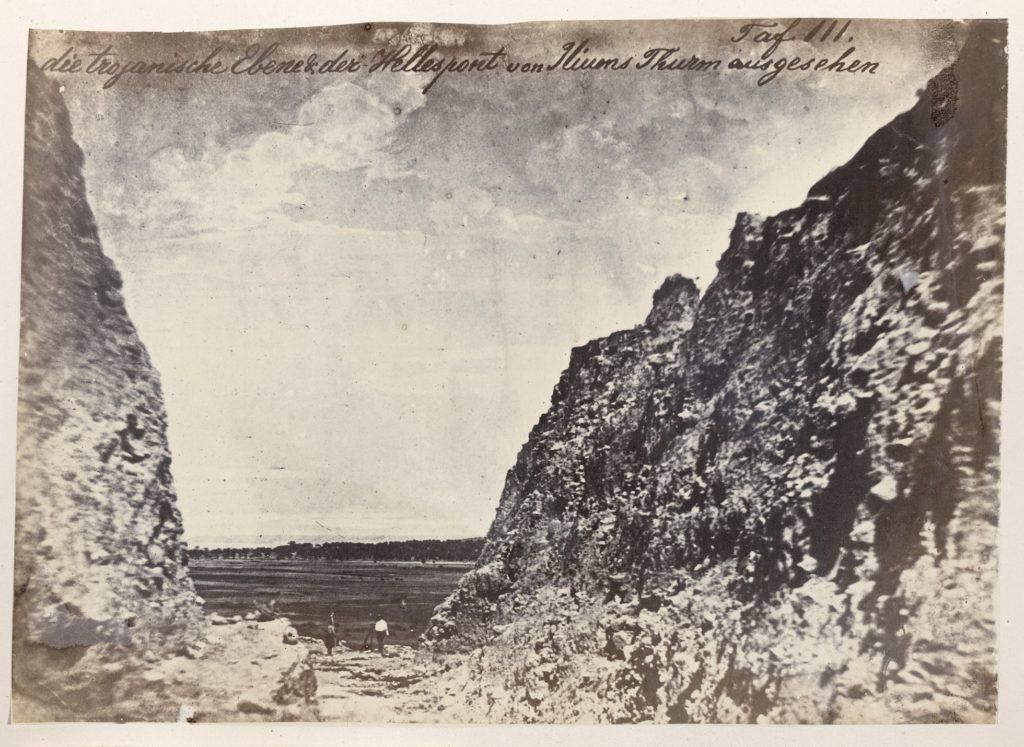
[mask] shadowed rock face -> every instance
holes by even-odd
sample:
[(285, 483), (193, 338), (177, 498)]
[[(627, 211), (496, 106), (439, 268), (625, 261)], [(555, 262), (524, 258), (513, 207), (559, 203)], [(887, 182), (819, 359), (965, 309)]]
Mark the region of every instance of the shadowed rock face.
[(82, 153), (73, 140), (68, 113), (56, 85), (30, 65), (27, 96), (17, 480), (14, 633), (15, 718), (93, 718), (114, 694), (110, 684), (139, 662), (143, 650), (157, 656), (184, 647), (199, 630), (200, 612), (188, 571), (166, 437), (166, 416), (158, 377), (126, 311), (121, 294), (121, 276), (102, 250), (82, 179)]
[(853, 158), (815, 184), (803, 205), (770, 218), (739, 215), (715, 280), (698, 303), (692, 283), (676, 276), (659, 289), (646, 324), (578, 347), (508, 478), (478, 566), (436, 612), (425, 639), (434, 646), (482, 646), (469, 662), (463, 697), (468, 714), (517, 721), (989, 721), (995, 716), (995, 587), (1005, 183), (1005, 24), (974, 23), (958, 62), (929, 84), (914, 107), (877, 131)]

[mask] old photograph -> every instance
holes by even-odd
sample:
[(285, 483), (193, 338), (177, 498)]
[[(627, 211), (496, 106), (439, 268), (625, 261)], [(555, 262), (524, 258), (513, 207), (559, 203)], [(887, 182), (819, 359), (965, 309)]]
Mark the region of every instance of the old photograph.
[(174, 33), (32, 30), (28, 42), (18, 379), (11, 718), (15, 722), (325, 722), (351, 724), (843, 724), (996, 723), (998, 691), (997, 606), (1007, 119), (1006, 20), (735, 18), (477, 25), (401, 23)]

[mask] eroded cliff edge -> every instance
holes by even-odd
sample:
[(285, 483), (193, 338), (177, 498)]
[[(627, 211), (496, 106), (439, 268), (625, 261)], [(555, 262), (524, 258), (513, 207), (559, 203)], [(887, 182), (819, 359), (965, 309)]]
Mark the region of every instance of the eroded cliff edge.
[(82, 177), (82, 152), (72, 138), (69, 116), (56, 85), (31, 64), (27, 89), (16, 518), (14, 681), (21, 703), (40, 701), (74, 712), (95, 702), (89, 691), (111, 684), (96, 682), (96, 672), (106, 670), (115, 681), (123, 646), (159, 655), (195, 639), (202, 616), (189, 575), (166, 435), (166, 419), (159, 378), (125, 309), (118, 270), (102, 250)]
[(314, 718), (316, 681), (302, 643), (289, 645), (288, 620), (250, 621), (210, 628), (189, 575), (167, 439), (167, 419), (158, 375), (124, 306), (119, 272), (102, 249), (82, 176), (83, 154), (73, 139), (69, 114), (57, 85), (30, 63), (27, 89), (16, 506), (12, 717), (15, 721), (114, 720), (270, 720)]
[(995, 589), (1005, 192), (1005, 24), (975, 22), (957, 62), (930, 81), (914, 107), (875, 132), (849, 162), (813, 185), (803, 205), (770, 218), (739, 215), (716, 278), (702, 298), (683, 277), (669, 278), (645, 324), (578, 347), (508, 478), (480, 562), (436, 613), (425, 638), (432, 647), (475, 649), (456, 682), (467, 719), (525, 721), (990, 721), (996, 708)]

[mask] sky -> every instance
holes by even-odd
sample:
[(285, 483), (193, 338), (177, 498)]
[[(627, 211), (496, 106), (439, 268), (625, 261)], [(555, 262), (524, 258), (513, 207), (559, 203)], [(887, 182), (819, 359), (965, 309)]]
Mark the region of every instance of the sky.
[[(431, 76), (410, 73), (313, 76), (126, 76), (106, 90), (97, 76), (58, 74), (84, 154), (87, 189), (105, 250), (124, 274), (127, 307), (163, 381), (176, 486), (188, 541), (193, 545), (254, 545), (296, 540), (469, 537), (487, 532), (508, 469), (543, 410), (574, 345), (641, 323), (663, 278), (678, 271), (707, 287), (738, 211), (770, 214), (799, 204), (813, 183), (852, 156), (870, 133), (912, 104), (917, 90), (951, 58), (953, 34), (941, 23), (856, 21), (849, 28), (860, 57), (881, 62), (875, 75), (785, 73), (768, 85), (756, 86), (757, 74), (629, 71), (447, 74), (423, 94)], [(170, 35), (34, 32), (31, 54), (38, 64), (68, 48), (96, 51), (109, 44), (123, 59), (204, 54), (221, 44), (228, 58), (250, 44), (279, 42), (281, 57), (348, 48), (354, 55), (404, 43), (438, 42), (439, 54), (467, 56), (504, 46), (512, 59), (552, 61), (567, 41), (588, 39), (593, 54), (625, 56), (653, 46), (676, 46), (706, 58), (752, 57), (765, 47), (731, 41), (741, 21), (468, 27), (384, 26)], [(780, 46), (779, 55), (821, 56), (846, 48), (794, 41)]]

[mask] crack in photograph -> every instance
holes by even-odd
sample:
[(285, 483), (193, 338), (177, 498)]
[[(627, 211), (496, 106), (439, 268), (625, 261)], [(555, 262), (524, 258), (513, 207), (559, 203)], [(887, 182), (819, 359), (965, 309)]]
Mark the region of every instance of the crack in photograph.
[(1007, 22), (998, 20), (697, 19), (653, 21), (558, 21), (494, 26), (416, 23), (169, 33), (32, 30), (27, 65), (14, 571), (12, 719), (16, 722), (679, 723), (829, 724), (994, 723), (997, 717), (996, 597), (1006, 184)]

